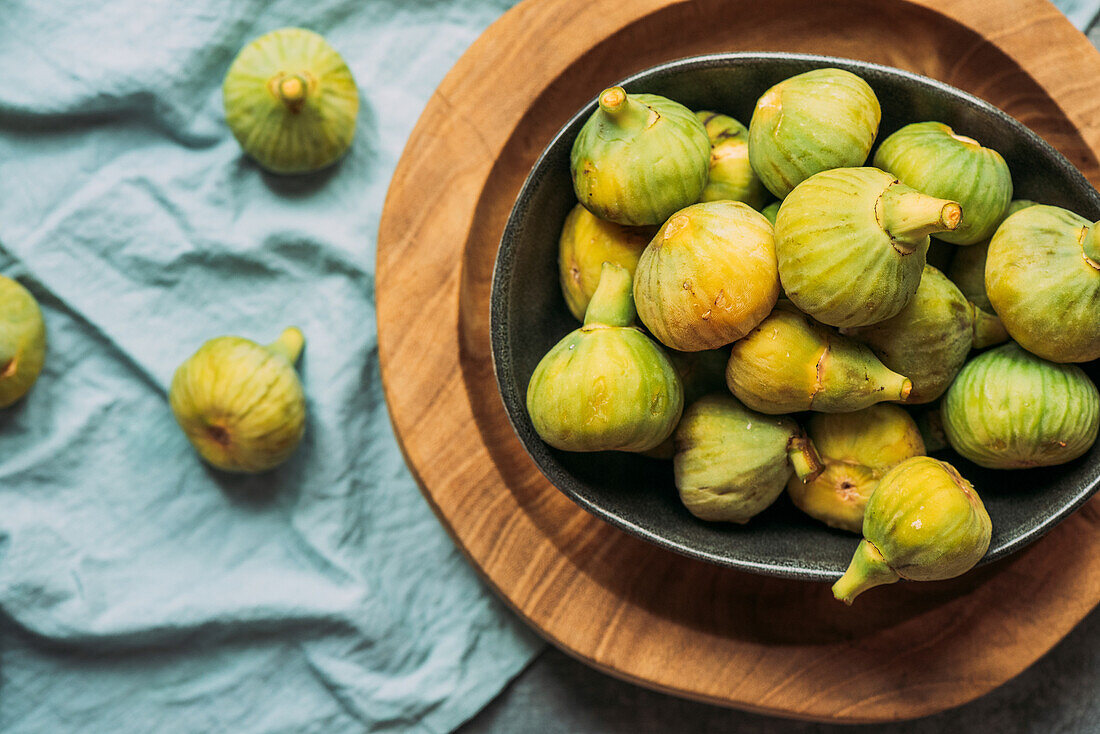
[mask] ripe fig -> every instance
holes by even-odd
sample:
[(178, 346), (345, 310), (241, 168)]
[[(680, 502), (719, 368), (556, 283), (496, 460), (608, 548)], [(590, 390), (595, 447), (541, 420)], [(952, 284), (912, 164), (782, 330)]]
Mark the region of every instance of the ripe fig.
[(906, 399), (912, 387), (909, 379), (888, 369), (874, 355), (869, 348), (839, 334), (786, 304), (781, 304), (747, 336), (733, 344), (726, 374), (727, 385), (734, 395), (752, 409), (769, 414), (778, 414), (809, 410), (831, 413), (855, 411), (883, 401)]
[(1058, 207), (1038, 205), (1018, 211), (1003, 222), (990, 242), (985, 271), (985, 287), (991, 304), (1002, 320), (1010, 336), (1024, 348), (1045, 359), (1056, 362), (1085, 362), (1100, 358), (1100, 228), (1074, 213)]
[(244, 338), (229, 336), (209, 340), (176, 370), (169, 392), (170, 405), (178, 423), (202, 458), (217, 468), (232, 472), (259, 473), (273, 468), (288, 459), (301, 440), (305, 429), (306, 403), (302, 387), (294, 367), (304, 343), (301, 331), (291, 326), (276, 341), (266, 347)]
[[(946, 270), (941, 268), (958, 287), (965, 297), (979, 308), (991, 313), (993, 309), (985, 290), (985, 269), (989, 244), (989, 239), (970, 246), (953, 248), (954, 254)], [(1036, 203), (1028, 200), (1015, 200), (1010, 203), (1005, 218)], [(932, 248), (938, 244), (933, 238)]]
[(1089, 377), (1078, 366), (1051, 363), (1027, 352), (1013, 342), (981, 354), (965, 366), (947, 392), (941, 410), (944, 428), (949, 443), (959, 454), (986, 468), (1009, 469), (1056, 465), (1070, 461), (1084, 454), (1096, 440), (1100, 418), (1100, 395)]
[(874, 165), (896, 177), (904, 183), (931, 196), (956, 201), (962, 206), (962, 222), (954, 230), (937, 234), (938, 239), (958, 245), (970, 245), (989, 238), (1003, 219), (1012, 197), (1013, 187), (1010, 173), (1004, 158), (994, 150), (984, 147), (972, 138), (957, 134), (947, 125), (937, 122), (921, 122), (907, 125), (883, 140), (874, 158)]
[(906, 375), (914, 384), (906, 402), (913, 404), (932, 402), (943, 394), (965, 362), (973, 346), (983, 347), (1005, 341), (1008, 337), (998, 318), (979, 309), (965, 299), (957, 287), (936, 268), (926, 265), (917, 291), (901, 311), (890, 319), (866, 326), (842, 329), (842, 333), (870, 346), (875, 355), (890, 369)]
[(744, 523), (771, 505), (780, 494), (792, 473), (807, 480), (822, 471), (817, 455), (794, 421), (787, 417), (762, 415), (749, 410), (729, 395), (713, 394), (701, 398), (686, 410), (675, 435), (674, 476), (681, 500), (691, 513), (704, 520)]
[(789, 480), (788, 493), (796, 506), (806, 513), (830, 526), (857, 533), (861, 532), (864, 510), (868, 499), (885, 473), (904, 459), (925, 454), (925, 447), (916, 423), (902, 408), (888, 404), (878, 404), (856, 412), (840, 414), (813, 414), (807, 424), (807, 432), (824, 465), (823, 473), (811, 481)]
[(536, 432), (550, 445), (566, 451), (597, 451), (614, 450), (644, 452), (659, 446), (675, 429), (683, 408), (683, 391), (679, 377), (667, 356), (642, 332), (631, 326), (635, 316), (630, 273), (621, 266), (606, 262), (599, 285), (586, 311), (584, 325), (563, 338), (539, 362), (528, 384), (526, 405)]
[[(683, 389), (683, 404), (686, 409), (705, 395), (715, 392), (726, 392), (725, 371), (729, 356), (729, 349), (717, 349), (695, 352), (684, 352), (669, 350), (667, 354), (681, 382)], [(674, 434), (655, 448), (641, 453), (652, 458), (666, 460), (671, 460), (675, 453)]]
[(642, 254), (635, 273), (634, 294), (640, 319), (654, 336), (666, 346), (683, 351), (707, 350), (728, 344), (744, 336), (770, 312), (777, 300), (780, 290), (771, 224), (761, 215), (742, 202), (716, 201), (697, 204), (679, 211), (664, 224)]
[(585, 311), (599, 281), (604, 262), (612, 262), (626, 268), (632, 276), (640, 256), (657, 229), (649, 227), (628, 227), (600, 219), (579, 204), (567, 216), (559, 241), (559, 271), (561, 288), (569, 310), (578, 320), (583, 321)]
[(835, 68), (822, 68), (794, 76), (770, 88), (757, 102), (749, 127), (749, 156), (752, 167), (771, 193), (782, 199), (800, 183), (814, 174), (830, 169), (864, 165), (875, 138), (881, 115), (878, 99), (868, 84), (855, 74)]
[(19, 400), (33, 387), (43, 368), (46, 352), (46, 332), (41, 310), (35, 298), (26, 288), (16, 281), (0, 275), (0, 409), (9, 407)]
[(771, 197), (753, 170), (748, 159), (748, 129), (735, 118), (709, 111), (700, 111), (695, 114), (704, 125), (711, 144), (710, 163), (708, 181), (700, 200), (704, 202), (722, 200), (740, 201), (758, 211)]
[(342, 156), (350, 146), (354, 135), (359, 103), (358, 91), (350, 70), (338, 53), (319, 34), (300, 28), (284, 28), (269, 33), (249, 43), (233, 61), (223, 83), (223, 96), (227, 123), (243, 149), (264, 168), (277, 173), (304, 173), (326, 167)]
[(770, 204), (762, 209), (761, 213), (774, 227), (778, 212), (782, 202), (777, 201)]
[(699, 200), (707, 181), (711, 150), (710, 142), (703, 124), (685, 107), (664, 97), (648, 94), (627, 94), (620, 86), (603, 90), (598, 99), (598, 106), (577, 135), (571, 153), (571, 173), (577, 199), (597, 217), (625, 225), (659, 225), (676, 211)]
[(991, 538), (992, 524), (983, 503), (971, 484), (949, 464), (929, 457), (917, 456), (903, 461), (887, 472), (873, 492), (865, 510), (862, 530), (864, 535), (845, 574), (833, 586), (834, 597), (849, 604), (864, 591), (879, 585), (893, 583), (902, 578), (917, 581), (941, 580), (959, 576), (974, 567), (987, 551)]
[(779, 211), (775, 228), (776, 251), (783, 290), (797, 307), (822, 322), (834, 326), (851, 327), (877, 323), (898, 314), (916, 291), (925, 265), (930, 233), (954, 229), (963, 217), (958, 203), (927, 196), (875, 168), (847, 168), (824, 171), (805, 180), (785, 199)]

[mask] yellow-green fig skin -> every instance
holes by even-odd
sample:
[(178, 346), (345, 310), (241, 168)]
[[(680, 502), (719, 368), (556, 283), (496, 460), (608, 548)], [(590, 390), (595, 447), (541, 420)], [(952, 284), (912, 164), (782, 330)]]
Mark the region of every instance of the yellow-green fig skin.
[(544, 441), (561, 450), (581, 452), (614, 450), (644, 453), (657, 447), (672, 434), (683, 411), (683, 389), (674, 367), (662, 350), (639, 330), (631, 326), (635, 316), (629, 271), (609, 262), (603, 268), (600, 284), (587, 309), (584, 325), (563, 338), (539, 362), (528, 384), (526, 405), (535, 430)]
[(657, 230), (652, 227), (628, 227), (600, 219), (579, 204), (567, 216), (559, 240), (559, 272), (561, 288), (568, 308), (579, 321), (583, 321), (588, 304), (597, 287), (604, 262), (611, 262), (626, 268), (632, 277), (642, 252)]
[(571, 150), (571, 174), (577, 199), (594, 214), (603, 219), (629, 226), (660, 225), (675, 212), (699, 200), (707, 181), (711, 152), (710, 140), (701, 121), (687, 108), (662, 96), (649, 94), (627, 94), (620, 86), (603, 90), (598, 99), (598, 106), (579, 132)]
[(774, 227), (780, 207), (782, 203), (777, 201), (770, 204), (762, 209), (761, 213)]
[(860, 166), (865, 163), (878, 131), (881, 114), (878, 99), (868, 84), (858, 76), (840, 69), (823, 68), (796, 75), (770, 88), (757, 102), (749, 127), (749, 158), (753, 169), (771, 193), (782, 199), (804, 180), (819, 172), (836, 168)]
[(287, 460), (298, 446), (305, 430), (306, 404), (304, 393), (294, 366), (304, 344), (302, 332), (291, 326), (274, 343), (264, 346), (246, 338), (227, 336), (209, 340), (176, 370), (169, 392), (170, 406), (179, 425), (202, 458), (215, 467), (229, 472), (258, 473), (270, 470)]
[(925, 454), (925, 446), (916, 423), (902, 408), (888, 404), (878, 404), (857, 412), (840, 414), (813, 414), (806, 425), (806, 430), (824, 465), (823, 474), (806, 483), (793, 477), (788, 483), (788, 493), (796, 506), (804, 512), (830, 526), (856, 533), (861, 533), (864, 510), (868, 500), (878, 483), (888, 470), (905, 459)]
[[(979, 308), (987, 312), (994, 311), (985, 290), (985, 268), (989, 244), (989, 239), (966, 247), (951, 247), (954, 253), (946, 269), (940, 267), (958, 287), (965, 297)], [(1029, 200), (1013, 200), (1008, 207), (1006, 218), (1018, 211), (1037, 204)], [(939, 243), (933, 238), (931, 247), (936, 247)], [(931, 263), (931, 248), (929, 260)]]
[(1100, 228), (1082, 217), (1059, 207), (1037, 205), (1015, 213), (1003, 222), (990, 242), (985, 271), (985, 288), (992, 307), (1000, 317), (1010, 336), (1028, 351), (1053, 362), (1085, 362), (1100, 358)]
[(772, 197), (750, 166), (748, 155), (748, 129), (740, 122), (734, 118), (711, 111), (700, 111), (695, 114), (703, 124), (710, 140), (711, 148), (708, 181), (699, 201), (712, 201), (725, 200), (740, 201), (759, 211)]
[(811, 410), (829, 413), (853, 412), (880, 402), (906, 399), (912, 387), (909, 379), (888, 369), (874, 355), (868, 347), (843, 336), (787, 305), (781, 304), (747, 336), (733, 344), (726, 374), (727, 385), (733, 394), (751, 409), (768, 414), (780, 414)]
[(930, 234), (957, 226), (963, 213), (957, 203), (924, 195), (876, 168), (845, 168), (818, 173), (800, 184), (781, 204), (775, 227), (775, 244), (782, 287), (788, 298), (800, 309), (829, 326), (852, 327), (876, 323), (896, 315), (916, 292), (926, 260)]
[(870, 346), (875, 355), (890, 369), (905, 375), (913, 382), (913, 389), (906, 401), (911, 404), (927, 403), (941, 397), (962, 367), (974, 343), (976, 320), (987, 330), (999, 330), (995, 336), (983, 334), (983, 346), (988, 346), (990, 339), (1006, 340), (1007, 336), (996, 317), (988, 314), (980, 314), (945, 275), (931, 266), (925, 266), (918, 289), (903, 309), (893, 317), (871, 325), (840, 330), (842, 333)]
[(0, 409), (7, 408), (21, 399), (35, 384), (44, 366), (47, 345), (45, 325), (40, 307), (31, 293), (17, 281), (0, 275)]
[(797, 424), (788, 417), (763, 415), (751, 411), (729, 395), (713, 394), (699, 399), (686, 410), (675, 435), (674, 477), (681, 500), (691, 513), (702, 520), (746, 523), (774, 502), (797, 467), (800, 476), (811, 477), (820, 471), (819, 460), (811, 445), (806, 442)]
[(223, 83), (223, 99), (228, 125), (243, 149), (267, 170), (283, 174), (306, 173), (331, 165), (349, 149), (354, 135), (359, 105), (358, 90), (350, 69), (338, 53), (319, 34), (300, 28), (283, 28), (257, 38), (242, 49), (231, 65)]
[(963, 210), (963, 220), (956, 230), (939, 234), (936, 238), (958, 245), (970, 245), (989, 238), (1003, 219), (1012, 197), (1013, 185), (1007, 164), (1000, 154), (969, 137), (957, 134), (947, 125), (937, 122), (921, 122), (907, 125), (883, 140), (874, 157), (874, 165), (895, 176), (904, 183), (929, 195), (958, 202)]
[[(667, 355), (672, 363), (681, 382), (683, 390), (683, 403), (685, 410), (705, 395), (716, 392), (726, 392), (725, 377), (726, 366), (729, 358), (729, 350), (724, 348), (694, 352), (682, 352), (675, 350), (668, 350)], [(652, 458), (666, 460), (671, 460), (676, 452), (672, 435), (656, 448), (642, 453)]]
[(771, 224), (760, 214), (742, 202), (717, 201), (696, 204), (679, 211), (664, 224), (642, 254), (635, 273), (634, 294), (640, 320), (663, 345), (682, 351), (696, 351), (712, 349), (731, 343), (747, 334), (771, 311), (779, 296), (780, 286)]
[(932, 581), (958, 577), (973, 568), (987, 552), (991, 540), (992, 524), (984, 505), (971, 484), (951, 464), (929, 457), (919, 456), (902, 461), (885, 474), (872, 494), (865, 510), (862, 540), (847, 571), (833, 586), (834, 597), (848, 604), (867, 589), (899, 580)]
[(1022, 349), (1013, 342), (981, 354), (965, 366), (947, 392), (941, 408), (944, 430), (952, 449), (980, 466), (995, 469), (1016, 469), (1063, 464), (1083, 455), (1095, 442), (1100, 424), (1100, 396), (1090, 378), (1077, 366), (1048, 362)]

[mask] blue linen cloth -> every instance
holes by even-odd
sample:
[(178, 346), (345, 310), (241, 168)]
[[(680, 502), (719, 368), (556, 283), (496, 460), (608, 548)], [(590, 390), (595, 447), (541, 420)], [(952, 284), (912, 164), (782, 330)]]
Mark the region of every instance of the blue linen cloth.
[[(0, 18), (0, 271), (26, 284), (44, 306), (50, 346), (46, 370), (26, 400), (0, 414), (0, 606), (6, 619), (0, 643), (0, 732), (447, 732), (481, 708), (539, 650), (539, 642), (485, 589), (437, 522), (405, 467), (388, 422), (378, 374), (373, 285), (375, 242), (383, 197), (405, 141), (433, 89), (469, 44), (510, 4), (507, 0), (251, 2), (201, 0), (179, 3), (7, 0)], [(223, 122), (221, 80), (235, 53), (253, 37), (284, 25), (303, 25), (324, 34), (347, 60), (362, 90), (357, 136), (349, 156), (332, 171), (296, 179), (267, 176), (245, 158)], [(308, 338), (300, 368), (311, 411), (304, 443), (289, 463), (269, 475), (251, 478), (213, 472), (199, 461), (167, 409), (166, 388), (176, 367), (208, 338), (234, 333), (268, 343), (292, 323)]]
[[(537, 652), (540, 644), (494, 601), (460, 557), (418, 494), (392, 436), (379, 384), (373, 302), (374, 246), (384, 192), (403, 145), (430, 93), (460, 54), (512, 0), (317, 0), (313, 3), (199, 0), (178, 3), (7, 0), (0, 22), (0, 271), (29, 286), (44, 306), (51, 343), (46, 370), (29, 398), (0, 416), (0, 732), (446, 732), (478, 710)], [(242, 156), (222, 121), (220, 79), (236, 51), (250, 39), (285, 24), (309, 27), (326, 35), (349, 63), (361, 87), (363, 108), (350, 157), (332, 171), (293, 180), (266, 176)], [(164, 397), (173, 369), (207, 338), (231, 332), (268, 342), (292, 322), (308, 336), (301, 371), (311, 406), (307, 438), (291, 461), (275, 473), (255, 478), (227, 476), (202, 466), (173, 422)], [(1080, 28), (1095, 17), (1100, 0), (1061, 0), (1060, 5)]]

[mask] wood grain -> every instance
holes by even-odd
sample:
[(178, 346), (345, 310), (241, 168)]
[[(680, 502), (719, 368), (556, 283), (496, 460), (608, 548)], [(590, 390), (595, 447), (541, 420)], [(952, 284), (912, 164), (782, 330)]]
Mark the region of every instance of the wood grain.
[(1046, 0), (769, 0), (634, 0), (529, 0), (505, 14), (470, 48), (435, 92), (414, 131), (391, 184), (379, 232), (376, 293), (382, 374), (395, 432), (426, 498), (471, 563), (516, 612), (554, 644), (608, 673), (667, 692), (744, 709), (806, 719), (861, 723), (922, 716), (969, 701), (1018, 674), (1051, 647), (1100, 601), (1100, 500), (1094, 500), (1030, 549), (958, 580), (935, 584), (904, 584), (864, 596), (851, 610), (834, 601), (825, 584), (785, 581), (727, 570), (672, 554), (612, 528), (579, 509), (541, 476), (510, 429), (493, 377), (488, 338), (488, 301), (492, 265), (505, 219), (528, 169), (567, 117), (603, 87), (637, 70), (675, 58), (714, 51), (781, 50), (830, 54), (883, 63), (932, 76), (980, 96), (1020, 119), (1063, 152), (1095, 184), (1100, 183), (1100, 94), (1100, 55)]

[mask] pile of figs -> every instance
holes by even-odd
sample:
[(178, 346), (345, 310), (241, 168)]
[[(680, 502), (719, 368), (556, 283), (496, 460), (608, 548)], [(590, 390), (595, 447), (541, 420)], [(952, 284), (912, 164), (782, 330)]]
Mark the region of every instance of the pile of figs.
[[(1013, 181), (1003, 156), (936, 120), (909, 123), (876, 144), (881, 116), (877, 95), (861, 77), (841, 69), (823, 68), (794, 76), (768, 89), (757, 101), (749, 126), (714, 111), (693, 111), (665, 97), (608, 88), (573, 142), (570, 173), (578, 201), (559, 236), (560, 283), (565, 302), (581, 324), (541, 360), (528, 386), (527, 407), (536, 432), (550, 445), (564, 451), (629, 451), (672, 460), (676, 488), (685, 508), (702, 521), (747, 523), (786, 491), (795, 506), (820, 522), (864, 536), (833, 594), (846, 603), (876, 584), (955, 577), (971, 569), (989, 550), (991, 520), (976, 490), (951, 464), (925, 455), (937, 447), (917, 423), (933, 425), (958, 454), (983, 467), (1009, 470), (1074, 461), (1094, 444), (1100, 424), (1100, 393), (1078, 364), (1100, 358), (1100, 227), (1066, 209), (1013, 199)], [(932, 242), (946, 252), (942, 271), (927, 262)]]

